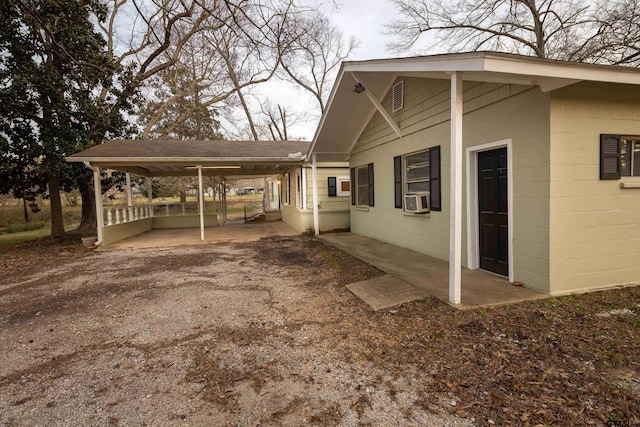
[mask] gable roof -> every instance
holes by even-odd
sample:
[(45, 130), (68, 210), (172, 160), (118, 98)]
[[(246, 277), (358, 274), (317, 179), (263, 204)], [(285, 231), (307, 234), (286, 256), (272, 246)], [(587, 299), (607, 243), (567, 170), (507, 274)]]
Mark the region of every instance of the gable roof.
[(198, 172), (193, 167), (200, 165), (207, 169), (205, 175), (234, 175), (234, 177), (277, 174), (294, 165), (302, 164), (311, 142), (295, 141), (228, 141), (218, 140), (214, 141), (150, 140), (112, 140), (67, 157), (68, 162), (89, 162), (95, 166), (116, 169), (145, 176), (172, 176), (193, 175)]
[(640, 69), (630, 67), (588, 64), (537, 58), (519, 55), (491, 52), (474, 52), (414, 57), (343, 62), (329, 98), (325, 112), (316, 131), (309, 154), (316, 154), (319, 161), (346, 161), (351, 149), (377, 109), (367, 97), (353, 92), (355, 83), (360, 83), (381, 102), (398, 76), (449, 80), (451, 73), (462, 72), (464, 81), (487, 82), (539, 86), (544, 93), (582, 81), (594, 81), (640, 85)]

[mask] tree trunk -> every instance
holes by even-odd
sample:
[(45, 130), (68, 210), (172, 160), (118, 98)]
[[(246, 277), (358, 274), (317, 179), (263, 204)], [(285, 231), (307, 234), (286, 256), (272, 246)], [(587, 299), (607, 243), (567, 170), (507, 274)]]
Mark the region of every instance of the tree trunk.
[(95, 231), (97, 226), (95, 199), (95, 195), (92, 176), (90, 177), (85, 173), (76, 179), (81, 197), (81, 212), (82, 212), (80, 225), (79, 225), (78, 230), (85, 232)]
[(248, 120), (251, 133), (255, 141), (259, 139), (256, 131), (254, 122), (250, 111), (246, 101), (242, 93), (236, 80), (234, 78), (234, 83), (236, 83), (237, 93), (244, 111)]
[(27, 203), (25, 198), (23, 198), (23, 202), (24, 218), (24, 222), (27, 223), (29, 222), (29, 219), (27, 207)]
[(54, 172), (48, 172), (48, 181), (51, 216), (51, 236), (55, 238), (64, 236), (65, 234), (60, 193), (59, 176)]

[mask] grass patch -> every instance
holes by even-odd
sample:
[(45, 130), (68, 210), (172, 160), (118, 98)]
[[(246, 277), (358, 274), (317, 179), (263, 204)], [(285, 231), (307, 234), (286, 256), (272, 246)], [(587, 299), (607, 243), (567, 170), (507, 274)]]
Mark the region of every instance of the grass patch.
[[(38, 223), (43, 225), (35, 229), (2, 234), (0, 232), (0, 253), (8, 251), (16, 245), (27, 242), (39, 239), (44, 238), (50, 235), (50, 229), (49, 224), (43, 223)], [(76, 223), (65, 226), (65, 231), (71, 231), (78, 227), (79, 223)]]
[(5, 234), (12, 234), (25, 232), (37, 230), (47, 227), (49, 224), (45, 222), (28, 222), (30, 223), (16, 224), (11, 224), (7, 227), (1, 230), (0, 231), (0, 235)]

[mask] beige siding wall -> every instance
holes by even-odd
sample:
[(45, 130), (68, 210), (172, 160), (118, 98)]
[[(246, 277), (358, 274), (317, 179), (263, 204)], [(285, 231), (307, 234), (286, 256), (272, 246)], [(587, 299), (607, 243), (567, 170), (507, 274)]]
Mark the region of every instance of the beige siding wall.
[[(349, 214), (350, 196), (328, 197), (328, 177), (349, 177), (349, 171), (345, 164), (324, 166), (320, 164), (317, 169), (318, 201), (319, 207), (319, 231), (349, 230), (350, 218)], [(290, 178), (290, 189), (291, 199), (289, 204), (282, 204), (281, 208), (283, 221), (290, 225), (299, 233), (313, 232), (313, 194), (312, 171), (311, 167), (305, 167), (301, 169), (297, 167), (289, 170)], [(306, 182), (306, 186), (302, 189), (306, 190), (306, 205), (302, 208), (302, 200), (298, 201), (297, 178), (301, 174), (305, 174), (305, 180), (300, 180)]]
[[(341, 167), (329, 167), (317, 166), (318, 203), (320, 207), (320, 211), (328, 211), (333, 210), (348, 211), (350, 206), (350, 195), (333, 197), (328, 195), (328, 178), (333, 177), (349, 179), (349, 169), (347, 164)], [(305, 209), (313, 210), (313, 193), (312, 168), (304, 168), (306, 176), (306, 191), (308, 195)]]
[(597, 83), (581, 83), (553, 92), (551, 107), (551, 177), (550, 196), (551, 246), (550, 250), (552, 293), (559, 293), (598, 288), (620, 284), (639, 283), (640, 276), (640, 189), (620, 187), (621, 182), (633, 182), (633, 178), (599, 181), (599, 135), (603, 133), (640, 135), (640, 87)]
[[(350, 160), (351, 167), (374, 162), (375, 206), (363, 211), (351, 206), (351, 230), (357, 233), (443, 259), (448, 259), (449, 242), (450, 132), (450, 81), (405, 78), (405, 108), (392, 115), (404, 133), (404, 137), (399, 140), (380, 115), (376, 113), (354, 147)], [(514, 226), (513, 235), (514, 257), (514, 279), (541, 290), (549, 291), (549, 201), (549, 95), (541, 93), (539, 89), (520, 86), (464, 82), (464, 123), (463, 135), (465, 148), (510, 139), (513, 147)], [(393, 157), (436, 146), (441, 145), (442, 193), (442, 212), (432, 211), (428, 217), (408, 215), (394, 207), (393, 178)], [(463, 264), (467, 266), (466, 241), (466, 200), (465, 196), (463, 231)], [(381, 103), (390, 112), (390, 95)], [(462, 179), (466, 184), (466, 162)], [(462, 192), (466, 195), (467, 189), (465, 184)]]
[(103, 239), (102, 246), (108, 246), (118, 241), (144, 233), (153, 229), (153, 218), (146, 218), (144, 219), (103, 227)]

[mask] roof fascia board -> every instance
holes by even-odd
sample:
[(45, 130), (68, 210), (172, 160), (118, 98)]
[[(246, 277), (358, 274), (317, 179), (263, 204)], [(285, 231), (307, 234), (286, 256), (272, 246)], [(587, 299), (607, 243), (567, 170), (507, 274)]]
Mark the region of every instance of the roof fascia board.
[(558, 78), (576, 80), (585, 80), (629, 84), (640, 84), (640, 72), (636, 68), (563, 62), (559, 61), (542, 60), (537, 58), (486, 52), (464, 54), (440, 55), (429, 57), (403, 58), (344, 63), (343, 72), (389, 72), (402, 73), (426, 71), (433, 72), (454, 72), (458, 71), (467, 72), (474, 71), (479, 72), (486, 71), (500, 73), (508, 73), (533, 77)]
[(526, 75), (545, 78), (555, 78), (581, 81), (582, 80), (629, 84), (640, 84), (640, 72), (636, 69), (622, 67), (602, 66), (587, 64), (540, 61), (530, 58), (508, 58), (497, 56), (487, 55), (485, 65), (485, 71)]
[(418, 72), (422, 71), (439, 72), (468, 71), (484, 71), (484, 59), (483, 55), (475, 55), (471, 56), (459, 56), (447, 58), (443, 57), (430, 57), (408, 58), (392, 59), (375, 61), (357, 62), (345, 63), (344, 72), (392, 72), (400, 74), (406, 72)]
[(254, 164), (269, 163), (283, 163), (298, 164), (303, 161), (304, 154), (302, 157), (262, 157), (258, 158), (252, 157), (193, 157), (96, 157), (76, 157), (72, 156), (65, 159), (69, 162), (83, 162), (87, 161), (93, 163), (106, 163), (122, 165), (159, 164), (157, 163), (178, 165), (185, 164), (194, 164), (201, 163), (206, 164), (213, 163), (226, 164), (250, 163)]
[[(283, 170), (279, 169), (264, 169), (253, 171), (253, 172), (245, 170), (219, 170), (203, 169), (202, 172), (203, 176), (233, 176), (234, 178), (238, 176), (252, 176), (275, 175), (283, 173)], [(151, 171), (147, 176), (160, 177), (190, 176), (197, 176), (197, 169), (187, 169), (189, 170), (173, 171)]]

